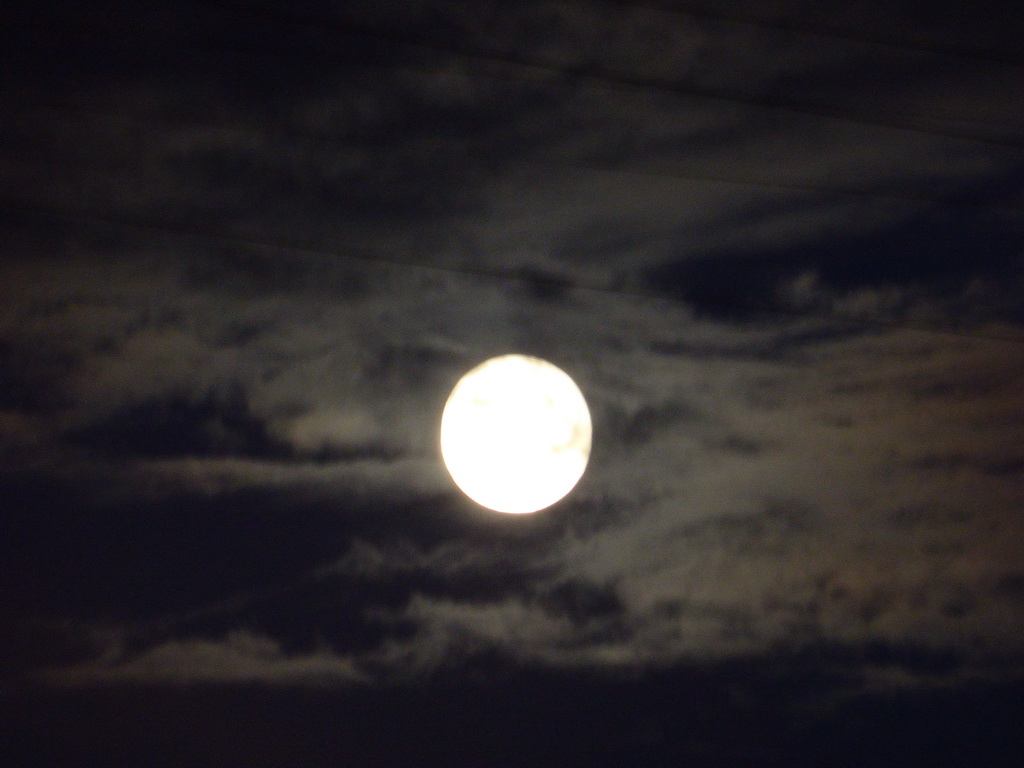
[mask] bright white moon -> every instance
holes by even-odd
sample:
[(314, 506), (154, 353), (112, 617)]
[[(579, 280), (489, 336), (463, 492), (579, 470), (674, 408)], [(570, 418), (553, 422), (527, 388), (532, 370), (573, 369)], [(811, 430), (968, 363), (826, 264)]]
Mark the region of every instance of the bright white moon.
[(474, 501), (492, 510), (509, 513), (529, 513), (548, 507), (569, 493), (584, 473), (591, 449), (592, 428), (589, 410), (581, 391), (565, 372), (543, 359), (521, 355), (508, 355), (490, 359), (470, 371), (458, 382), (449, 397), (442, 416), (440, 441), (443, 460), (456, 484)]

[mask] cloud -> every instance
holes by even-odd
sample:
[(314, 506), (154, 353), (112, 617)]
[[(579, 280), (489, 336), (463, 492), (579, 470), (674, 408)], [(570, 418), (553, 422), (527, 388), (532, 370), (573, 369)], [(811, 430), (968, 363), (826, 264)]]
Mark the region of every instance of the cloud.
[(270, 685), (329, 685), (361, 683), (369, 680), (352, 659), (325, 649), (304, 653), (286, 654), (279, 643), (267, 637), (236, 629), (219, 640), (193, 638), (169, 641), (134, 654), (115, 653), (100, 661), (38, 673), (38, 678), (48, 684), (65, 687), (118, 684), (163, 684), (184, 685), (222, 683), (256, 683)]
[[(295, 654), (227, 614), (202, 638), (187, 636), (74, 669), (81, 680), (292, 679), (355, 679), (361, 661), (425, 670), (483, 652), (546, 665), (655, 665), (820, 643), (876, 648), (871, 664), (914, 668), (914, 647), (1013, 649), (1020, 643), (1021, 358), (1015, 346), (829, 321), (828, 316), (979, 331), (1020, 321), (1020, 228), (1017, 215), (932, 200), (1020, 206), (1020, 150), (651, 89), (635, 89), (362, 42), (351, 47), (356, 59), (419, 69), (366, 68), (209, 52), (201, 61), (109, 82), (85, 66), (75, 97), (122, 113), (20, 116), (14, 134), (26, 150), (3, 169), (5, 184), (52, 206), (102, 205), (105, 213), (203, 229), (195, 236), (21, 223), (0, 273), (0, 436), (10, 472), (26, 467), (102, 487), (115, 507), (21, 503), (19, 540), (31, 554), (65, 549), (64, 576), (39, 574), (41, 594), (62, 595), (74, 579), (81, 610), (151, 611), (237, 589), (254, 595), (248, 611), (270, 613), (272, 582), (314, 570), (313, 582), (360, 616), (381, 618), (379, 648)], [(440, 3), (412, 10), (405, 4), (347, 9), (370, 23), (419, 22), (422, 32), (499, 49), (529, 39), (527, 54), (562, 67), (602, 61), (621, 76), (670, 80), (684, 91), (820, 105), (935, 131), (1002, 133), (985, 115), (1019, 116), (1009, 71), (958, 61), (956, 73), (919, 53), (678, 17), (652, 9), (528, 6), (496, 12)], [(458, 497), (437, 458), (437, 419), (456, 378), (486, 357), (512, 350), (548, 357), (576, 377), (591, 405), (596, 433), (590, 468), (570, 499), (533, 521), (493, 521)], [(313, 246), (313, 251), (225, 242), (205, 229)], [(197, 576), (182, 551), (219, 569)], [(311, 51), (327, 52), (329, 40), (308, 29)], [(48, 531), (67, 530), (73, 538), (42, 544)], [(300, 635), (316, 622), (296, 607)], [(83, 598), (99, 572), (111, 581)], [(442, 271), (382, 263), (419, 261)], [(180, 120), (183, 102), (203, 119)], [(147, 557), (109, 563), (127, 550)]]
[[(841, 235), (831, 231), (802, 243), (729, 249), (728, 254), (717, 250), (697, 257), (689, 255), (647, 270), (650, 286), (715, 312), (754, 312), (781, 304), (783, 310), (828, 314), (841, 318), (889, 322), (916, 319), (913, 305), (920, 316), (925, 302), (931, 298), (934, 310), (946, 304), (949, 314), (931, 319), (964, 323), (964, 304), (976, 306), (979, 290), (991, 294), (996, 303), (989, 305), (990, 317), (971, 320), (1010, 319), (1017, 310), (1004, 283), (1009, 280), (1011, 288), (1023, 277), (1017, 222), (1009, 219), (992, 221), (985, 211), (944, 211), (917, 214), (869, 231)], [(964, 252), (984, 252), (984, 260), (964, 259)], [(973, 295), (976, 301), (963, 301)]]
[[(657, 663), (688, 654), (735, 653), (822, 638), (859, 644), (877, 636), (896, 643), (940, 636), (957, 648), (978, 640), (1007, 645), (1008, 599), (992, 600), (993, 585), (1017, 554), (1019, 490), (1012, 482), (1019, 457), (1021, 368), (1013, 351), (995, 342), (901, 331), (860, 333), (819, 321), (730, 324), (699, 318), (679, 303), (569, 289), (558, 301), (539, 301), (503, 286), (450, 275), (393, 274), (345, 303), (283, 289), (269, 299), (278, 310), (252, 334), (218, 345), (219, 330), (256, 311), (212, 286), (195, 295), (179, 286), (173, 272), (158, 273), (166, 306), (188, 305), (189, 314), (168, 313), (173, 332), (130, 326), (118, 346), (93, 348), (86, 328), (73, 343), (90, 375), (64, 383), (78, 405), (76, 419), (106, 428), (95, 445), (110, 447), (122, 433), (138, 459), (127, 466), (92, 455), (93, 472), (123, 497), (115, 515), (138, 516), (138, 503), (196, 511), (174, 533), (208, 529), (223, 509), (239, 510), (217, 545), (251, 547), (231, 540), (256, 524), (286, 525), (267, 509), (278, 503), (317, 517), (337, 549), (315, 547), (315, 562), (278, 564), (289, 576), (334, 561), (333, 575), (389, 585), (388, 611), (404, 600), (411, 606), (403, 620), (425, 646), (402, 651), (424, 660), (458, 653), (458, 638), (511, 652), (518, 636), (529, 658), (563, 664), (587, 658)], [(583, 481), (566, 503), (512, 530), (462, 505), (436, 456), (436, 425), (445, 396), (460, 374), (506, 340), (492, 338), (495, 327), (525, 350), (550, 357), (576, 377), (592, 408), (595, 450)], [(5, 439), (29, 443), (66, 416), (5, 418)], [(619, 608), (587, 627), (575, 618), (572, 600)], [(147, 441), (169, 431), (186, 436), (180, 450), (159, 452)], [(122, 289), (96, 282), (83, 288), (99, 297)], [(309, 536), (297, 520), (273, 535)], [(815, 586), (825, 573), (843, 588), (829, 592)], [(809, 278), (796, 288), (816, 298), (821, 287)], [(235, 569), (249, 556), (231, 548)], [(175, 343), (148, 345), (167, 332)], [(373, 592), (359, 610), (375, 609)], [(74, 303), (57, 310), (73, 317)]]
[[(510, 564), (476, 544), (400, 552), (376, 549), (353, 552), (348, 565), (370, 575), (396, 571), (447, 576), (428, 590), (416, 580), (406, 608), (393, 615), (413, 636), (389, 646), (395, 657), (428, 667), (489, 649), (515, 658), (559, 665), (666, 664), (673, 660), (749, 654), (821, 644), (861, 649), (877, 642), (899, 650), (892, 663), (924, 675), (928, 656), (965, 655), (971, 665), (1019, 651), (1022, 627), (1014, 576), (1019, 555), (1019, 488), (1012, 470), (1019, 464), (1020, 376), (1005, 343), (916, 333), (826, 334), (793, 341), (786, 330), (773, 337), (781, 351), (794, 344), (800, 355), (734, 354), (724, 330), (724, 355), (713, 355), (714, 343), (664, 356), (630, 357), (628, 378), (614, 358), (587, 370), (585, 389), (593, 399), (598, 450), (586, 478), (564, 511), (549, 513), (559, 522), (542, 547), (516, 550)], [(516, 592), (459, 596), (458, 583), (514, 566)], [(756, 436), (757, 450), (734, 440), (736, 436)], [(761, 344), (754, 329), (739, 337)], [(613, 326), (617, 318), (611, 306), (604, 315)]]
[[(249, 233), (392, 259), (519, 271), (524, 250), (555, 256), (551, 274), (567, 279), (610, 267), (635, 274), (669, 261), (755, 251), (769, 270), (771, 249), (818, 244), (817, 233), (854, 238), (927, 218), (927, 206), (817, 194), (799, 188), (845, 183), (853, 190), (1004, 200), (1019, 198), (1019, 151), (769, 109), (772, 101), (831, 105), (935, 130), (956, 126), (1001, 133), (989, 117), (1019, 114), (1013, 68), (936, 61), (925, 54), (809, 35), (636, 8), (589, 9), (533, 3), (496, 13), (467, 11), (463, 4), (432, 3), (391, 16), (385, 8), (346, 8), (344, 16), (375, 28), (392, 29), (396, 17), (428, 36), (499, 52), (507, 48), (558, 65), (590, 67), (598, 59), (617, 71), (728, 97), (720, 100), (552, 77), (533, 71), (348, 37), (348, 55), (380, 64), (413, 63), (421, 72), (376, 66), (371, 77), (350, 62), (332, 63), (329, 41), (306, 26), (306, 54), (262, 61), (207, 51), (215, 67), (173, 66), (113, 84), (82, 66), (79, 99), (113, 103), (121, 111), (107, 121), (61, 112), (59, 121), (22, 118), (25, 144), (38, 149), (52, 173), (40, 174), (38, 156), (10, 181), (46, 200), (86, 203), (101, 199), (112, 210), (184, 221), (211, 221)], [(208, 21), (227, 40), (263, 27), (260, 20), (213, 16)], [(593, 172), (594, 167), (754, 182), (752, 186)], [(767, 93), (769, 105), (757, 109), (727, 99)], [(976, 226), (979, 243), (1008, 226), (989, 221)], [(182, 124), (180, 105), (186, 101), (197, 114), (217, 117)], [(253, 265), (241, 285), (266, 285), (265, 271)], [(926, 236), (929, 227), (912, 227), (911, 243)], [(218, 272), (198, 270), (200, 281)]]
[(162, 402), (144, 401), (83, 428), (70, 436), (74, 442), (108, 453), (145, 458), (165, 458), (179, 456), (244, 456), (285, 459), (290, 454), (285, 446), (272, 441), (263, 422), (253, 416), (242, 391), (236, 388), (222, 396), (212, 392), (196, 402), (180, 396)]
[(375, 656), (375, 662), (394, 675), (432, 673), (440, 667), (460, 664), (473, 657), (494, 653), (522, 661), (536, 661), (545, 650), (574, 640), (573, 624), (566, 618), (549, 613), (540, 607), (516, 598), (495, 602), (472, 602), (432, 598), (416, 595), (402, 612), (385, 618), (411, 623), (417, 630), (412, 640), (386, 642)]

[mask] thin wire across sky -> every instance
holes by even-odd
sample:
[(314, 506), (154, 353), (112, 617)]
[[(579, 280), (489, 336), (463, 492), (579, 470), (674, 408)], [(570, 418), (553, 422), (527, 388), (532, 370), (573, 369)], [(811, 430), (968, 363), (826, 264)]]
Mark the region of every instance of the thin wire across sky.
[[(536, 70), (593, 86), (664, 92), (692, 98), (718, 100), (763, 109), (780, 109), (822, 118), (984, 144), (1024, 149), (1024, 138), (998, 140), (961, 131), (941, 131), (876, 116), (805, 103), (697, 88), (667, 80), (599, 70), (592, 66), (571, 66), (535, 60), (513, 53), (486, 50), (373, 27), (347, 20), (236, 0), (180, 0), (184, 3), (215, 8), (240, 15), (258, 16), (295, 27), (313, 26), (341, 34), (369, 37), (402, 46), (413, 46), (458, 59), (482, 61), (501, 66), (501, 72), (477, 68), (465, 73), (470, 76), (536, 82)], [(75, 208), (6, 196), (0, 197), (0, 207), (29, 214), (92, 222), (250, 245), (376, 262), (390, 265), (412, 266), (504, 280), (543, 280), (535, 274), (528, 278), (501, 271), (437, 265), (385, 258), (369, 253), (337, 253), (318, 244), (289, 239), (255, 237), (242, 233), (171, 221), (121, 216), (97, 209)], [(884, 191), (787, 182), (758, 178), (737, 178), (705, 174), (620, 168), (576, 161), (558, 163), (546, 158), (545, 163), (584, 171), (661, 177), (696, 182), (736, 185), (841, 196), (848, 195), (1001, 211), (1015, 215), (1024, 212), (1020, 205), (982, 202), (902, 189)], [(813, 318), (877, 328), (903, 328), (1020, 343), (1019, 338), (914, 326), (901, 322), (886, 322), (813, 311), (797, 311), (767, 304), (752, 305), (721, 301), (731, 309), (782, 316)], [(62, 109), (72, 113), (108, 113), (106, 109), (82, 104), (38, 103), (15, 106), (26, 111)], [(244, 55), (295, 56), (298, 51), (223, 45), (228, 49)], [(124, 48), (123, 44), (79, 24), (72, 31), (102, 46)], [(569, 288), (657, 297), (654, 291), (624, 290), (601, 285), (584, 285), (573, 279)], [(220, 122), (189, 119), (187, 123), (222, 130), (253, 132)], [(290, 140), (330, 145), (334, 140), (295, 132), (287, 134)], [(163, 118), (117, 112), (118, 120), (167, 121)], [(362, 66), (419, 69), (413, 64), (375, 62)], [(651, 6), (615, 0), (615, 4), (643, 8)], [(747, 24), (773, 29), (775, 25), (743, 20)], [(816, 30), (805, 30), (813, 34), (841, 37)], [(202, 47), (218, 47), (215, 42), (204, 40)], [(305, 54), (314, 57), (322, 55), (309, 49)], [(259, 131), (264, 136), (274, 135), (275, 131)], [(956, 52), (941, 52), (945, 55), (963, 56)]]

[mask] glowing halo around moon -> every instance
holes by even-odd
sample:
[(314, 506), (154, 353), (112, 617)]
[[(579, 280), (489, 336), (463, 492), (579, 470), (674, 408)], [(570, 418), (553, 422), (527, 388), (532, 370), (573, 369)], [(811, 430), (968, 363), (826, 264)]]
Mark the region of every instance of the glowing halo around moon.
[(521, 355), (507, 355), (487, 360), (464, 375), (451, 392), (442, 415), (440, 437), (442, 459), (455, 482), (468, 497), (491, 510), (508, 513), (529, 513), (544, 509), (568, 495), (584, 473), (591, 451), (592, 425), (587, 403), (574, 381), (558, 367), (540, 358)]

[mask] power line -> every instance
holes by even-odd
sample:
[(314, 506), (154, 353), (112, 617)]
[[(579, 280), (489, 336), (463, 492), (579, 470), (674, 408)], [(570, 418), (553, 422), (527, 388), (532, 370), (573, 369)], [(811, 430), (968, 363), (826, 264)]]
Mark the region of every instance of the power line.
[[(1024, 138), (988, 136), (957, 130), (932, 127), (921, 124), (921, 119), (888, 116), (876, 118), (847, 108), (824, 105), (801, 100), (759, 96), (725, 88), (715, 88), (679, 82), (668, 78), (646, 77), (584, 65), (572, 66), (528, 58), (512, 53), (489, 50), (448, 41), (440, 42), (427, 36), (381, 29), (364, 23), (233, 0), (180, 0), (187, 3), (215, 8), (239, 15), (264, 18), (272, 22), (320, 28), (349, 35), (386, 41), (390, 43), (481, 62), (496, 63), (522, 70), (549, 73), (573, 82), (585, 81), (609, 87), (669, 93), (693, 98), (748, 106), (889, 129), (1012, 149), (1024, 149)], [(237, 44), (232, 46), (219, 46), (252, 55), (284, 55), (286, 51), (265, 46), (257, 51)], [(304, 50), (300, 54), (307, 59), (314, 55), (319, 60), (339, 62), (340, 57)], [(93, 31), (109, 35), (110, 29), (97, 27)], [(207, 46), (218, 47), (213, 41), (205, 40)], [(341, 59), (341, 63), (352, 64), (351, 59)], [(507, 75), (508, 79), (525, 79)], [(292, 55), (300, 52), (289, 50)]]
[[(623, 175), (799, 192), (930, 204), (945, 207), (998, 211), (1015, 214), (1024, 213), (1024, 204), (1002, 204), (979, 202), (964, 198), (946, 197), (900, 189), (878, 191), (853, 187), (842, 187), (796, 182), (785, 182), (760, 178), (732, 176), (680, 171), (624, 168), (609, 164), (581, 161), (562, 161), (552, 158), (542, 160), (517, 159), (517, 165), (543, 169), (556, 168)], [(141, 123), (219, 130), (260, 138), (279, 137), (308, 144), (334, 148), (341, 142), (341, 138), (317, 137), (306, 132), (276, 129), (258, 131), (225, 123), (186, 118), (155, 117), (135, 112), (118, 111), (79, 104), (35, 101), (31, 102), (9, 103), (12, 112), (21, 109), (58, 112), (66, 118), (69, 113), (106, 115)], [(490, 77), (487, 73), (474, 73), (475, 76)]]
[[(121, 226), (151, 229), (169, 234), (213, 238), (282, 249), (300, 250), (321, 255), (342, 256), (310, 244), (290, 243), (250, 237), (233, 233), (185, 227), (168, 222), (132, 220), (121, 217), (105, 215), (90, 211), (73, 211), (9, 200), (5, 205), (22, 209), (34, 207), (37, 212), (47, 212), (52, 216), (86, 219)], [(857, 194), (871, 196), (899, 198), (904, 195), (880, 195), (863, 191), (813, 188), (809, 190), (802, 185), (718, 178), (694, 174), (655, 173), (651, 172), (589, 167), (588, 171), (598, 170), (605, 172), (663, 176), (667, 177), (719, 183), (794, 189), (839, 194)], [(352, 258), (404, 266), (411, 266), (507, 280), (522, 280), (522, 277), (500, 270), (476, 270), (447, 268), (364, 255), (348, 255)], [(873, 322), (857, 318), (845, 318), (832, 315), (818, 316), (831, 322), (840, 322), (891, 329), (896, 328), (913, 328), (905, 324)], [(772, 306), (741, 306), (734, 303), (731, 308), (804, 318), (817, 316), (810, 312), (794, 312)], [(933, 328), (916, 328), (935, 333), (946, 333), (974, 338), (989, 338), (1002, 341), (1020, 341), (1012, 337), (992, 336), (937, 330)], [(569, 287), (617, 293), (630, 293), (596, 285), (573, 285)], [(546, 65), (512, 63), (516, 66), (523, 66), (562, 73), (562, 68)], [(471, 58), (509, 63), (503, 59), (481, 54), (470, 54)], [(201, 4), (220, 6), (225, 4), (212, 0), (193, 0)], [(951, 203), (929, 197), (926, 202)], [(637, 291), (635, 295), (648, 296), (658, 295)], [(583, 167), (579, 164), (565, 164), (569, 167)], [(231, 6), (246, 5), (228, 2)], [(403, 44), (418, 44), (399, 41)], [(593, 78), (600, 82), (602, 77)], [(439, 50), (446, 51), (442, 45)], [(464, 55), (456, 51), (456, 55)]]
[[(23, 200), (0, 194), (0, 206), (10, 211), (53, 219), (90, 222), (121, 228), (153, 232), (173, 236), (232, 243), (245, 246), (270, 249), (312, 256), (346, 259), (391, 267), (413, 268), (434, 272), (523, 284), (536, 287), (539, 283), (560, 290), (576, 290), (667, 301), (673, 300), (661, 292), (623, 289), (606, 285), (586, 284), (553, 276), (516, 271), (448, 266), (385, 258), (375, 253), (349, 251), (345, 253), (328, 250), (314, 243), (295, 241), (290, 242), (219, 230), (212, 227), (186, 226), (175, 222), (110, 215), (82, 209), (77, 210)], [(888, 322), (802, 310), (798, 311), (765, 304), (742, 303), (718, 299), (711, 301), (703, 300), (699, 306), (802, 320), (812, 319), (884, 331), (905, 330), (942, 336), (1024, 345), (1024, 338), (994, 334), (974, 333), (894, 322)]]
[(439, 42), (427, 36), (382, 29), (367, 24), (346, 19), (277, 8), (241, 0), (183, 0), (190, 3), (217, 8), (238, 14), (264, 17), (270, 20), (321, 28), (436, 51), (444, 54), (538, 69), (572, 78), (611, 83), (633, 89), (661, 91), (680, 95), (783, 111), (856, 123), (1024, 150), (1024, 139), (983, 137), (958, 131), (926, 128), (907, 120), (868, 118), (852, 110), (797, 100), (761, 97), (730, 89), (686, 84), (665, 78), (645, 77), (585, 65), (571, 66), (532, 59), (507, 52), (492, 51), (451, 41)]
[[(892, 49), (914, 53), (1014, 67), (1024, 67), (1024, 57), (1013, 55), (1005, 51), (992, 52), (965, 45), (941, 45), (924, 43), (879, 33), (877, 26), (869, 33), (858, 32), (830, 23), (828, 19), (811, 22), (782, 17), (777, 14), (751, 12), (746, 6), (731, 6), (712, 8), (679, 0), (668, 2), (653, 0), (591, 0), (591, 4), (655, 12), (668, 15), (782, 32), (799, 34)], [(224, 7), (215, 2), (207, 3), (202, 0), (175, 0), (173, 1)], [(276, 11), (280, 10), (261, 4), (263, 10)], [(249, 6), (249, 3), (234, 2), (240, 6)], [(12, 23), (10, 17), (0, 23)], [(28, 25), (22, 19), (15, 24)]]
[(775, 19), (762, 15), (754, 15), (734, 10), (730, 7), (726, 10), (712, 10), (683, 3), (675, 2), (671, 5), (655, 2), (641, 2), (637, 0), (597, 0), (603, 3), (642, 10), (650, 10), (673, 15), (715, 21), (720, 21), (757, 28), (811, 35), (849, 42), (878, 46), (910, 52), (975, 61), (980, 63), (1019, 67), (1024, 66), (1024, 58), (1002, 53), (995, 54), (971, 49), (911, 42), (904, 39), (900, 40), (882, 35), (858, 34), (823, 24), (812, 24), (785, 19)]

